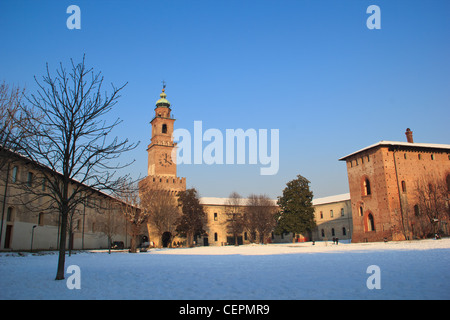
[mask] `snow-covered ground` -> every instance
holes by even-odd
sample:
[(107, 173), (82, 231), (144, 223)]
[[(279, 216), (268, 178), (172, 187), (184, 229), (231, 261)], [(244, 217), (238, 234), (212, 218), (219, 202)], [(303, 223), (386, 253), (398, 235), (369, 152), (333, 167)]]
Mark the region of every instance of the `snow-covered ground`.
[[(66, 258), (66, 268), (72, 265), (79, 265), (81, 289), (68, 290), (66, 280), (55, 281), (57, 254), (32, 255), (26, 252), (23, 257), (16, 253), (0, 253), (0, 299), (203, 299), (225, 300), (246, 299), (264, 300), (291, 299), (450, 299), (450, 239), (419, 241), (333, 245), (329, 243), (317, 242), (314, 246), (310, 243), (257, 245), (168, 249), (153, 249), (146, 253), (131, 254), (123, 252), (106, 253), (97, 251), (78, 253)], [(379, 267), (381, 288), (369, 290), (365, 282), (373, 275), (366, 270), (371, 264)]]

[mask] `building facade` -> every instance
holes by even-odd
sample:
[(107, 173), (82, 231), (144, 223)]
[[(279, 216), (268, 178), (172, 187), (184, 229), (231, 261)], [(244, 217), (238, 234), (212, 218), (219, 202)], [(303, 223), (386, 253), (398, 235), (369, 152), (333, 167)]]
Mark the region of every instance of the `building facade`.
[(353, 229), (351, 200), (350, 199), (350, 193), (321, 198), (313, 199), (314, 212), (316, 224), (317, 226), (314, 231), (311, 238), (308, 240), (321, 241), (328, 241), (334, 238), (341, 240), (347, 240), (351, 239)]
[[(44, 192), (47, 187), (45, 179), (40, 178), (38, 165), (31, 162), (26, 158), (16, 153), (2, 150), (0, 155), (8, 159), (7, 163), (0, 172), (0, 200), (1, 206), (0, 235), (0, 250), (5, 251), (32, 250), (58, 250), (60, 233), (60, 215), (58, 211), (50, 208), (50, 200), (48, 196), (36, 196), (36, 193), (30, 192), (28, 188), (35, 188)], [(70, 216), (67, 240), (67, 249), (87, 249), (108, 248), (108, 234), (113, 236), (113, 241), (123, 241), (125, 246), (131, 242), (127, 232), (127, 224), (117, 205), (118, 200), (104, 193), (92, 189), (92, 194), (86, 202), (77, 206)], [(110, 231), (114, 224), (113, 235)], [(73, 181), (73, 186), (79, 182)]]
[[(351, 239), (353, 227), (350, 193), (314, 199), (313, 200), (313, 205), (315, 212), (316, 229), (308, 234), (299, 234), (294, 236), (292, 233), (280, 235), (276, 235), (272, 231), (265, 240), (268, 243), (286, 243), (312, 241), (330, 241), (334, 238), (341, 240), (346, 240)], [(227, 229), (227, 206), (228, 198), (204, 197), (200, 199), (205, 211), (207, 218), (206, 233), (197, 239), (198, 245), (208, 245), (217, 246), (234, 244), (234, 239)], [(238, 237), (238, 244), (247, 244), (251, 243), (251, 238), (248, 230), (244, 230)], [(241, 210), (245, 212), (247, 199), (242, 199), (243, 204)], [(271, 200), (275, 210), (278, 210), (277, 200)]]
[[(446, 189), (435, 198), (444, 204), (442, 210), (448, 210), (448, 192), (450, 188), (450, 145), (422, 143), (414, 143), (411, 129), (406, 129), (407, 142), (381, 141), (339, 159), (346, 162), (353, 215), (353, 229), (352, 242), (359, 242), (393, 240), (403, 240), (423, 237), (422, 228), (419, 223), (425, 222), (422, 218), (425, 209), (419, 209), (428, 202), (420, 197), (421, 190), (427, 191)], [(447, 233), (448, 216), (443, 215), (430, 218), (436, 223), (433, 231)]]

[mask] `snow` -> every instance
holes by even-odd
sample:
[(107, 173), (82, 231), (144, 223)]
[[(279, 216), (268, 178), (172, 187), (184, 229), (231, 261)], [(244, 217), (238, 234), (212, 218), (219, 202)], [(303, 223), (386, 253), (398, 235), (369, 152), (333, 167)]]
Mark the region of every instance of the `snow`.
[(448, 150), (450, 149), (450, 145), (449, 144), (415, 143), (405, 142), (393, 141), (380, 141), (376, 143), (361, 149), (338, 159), (342, 161), (343, 160), (361, 152), (367, 150), (380, 146), (401, 146), (411, 148), (419, 148), (440, 149)]
[[(314, 199), (312, 200), (313, 205), (318, 205), (331, 203), (350, 200), (350, 193), (344, 193), (346, 194), (341, 194)], [(227, 198), (204, 197), (200, 198), (200, 203), (206, 205), (227, 205), (227, 201), (231, 199)], [(275, 199), (271, 199), (273, 205), (277, 205), (277, 200)], [(243, 204), (247, 203), (248, 199), (244, 198), (245, 199), (241, 199), (241, 200)]]
[(312, 204), (315, 206), (323, 204), (327, 204), (337, 202), (346, 201), (350, 200), (350, 193), (344, 193), (346, 194), (341, 194), (330, 196), (325, 197), (321, 198), (313, 199)]
[[(124, 252), (85, 251), (66, 258), (66, 268), (71, 265), (79, 265), (81, 272), (81, 289), (68, 290), (65, 280), (55, 282), (57, 253), (30, 254), (0, 253), (0, 299), (111, 299), (212, 300), (343, 299), (450, 299), (450, 239), (434, 240), (354, 244), (323, 242), (309, 243), (206, 247), (170, 249), (152, 249), (145, 253), (132, 254)], [(370, 265), (380, 266), (381, 289), (368, 289), (365, 282), (372, 275), (366, 272)], [(66, 274), (67, 280), (71, 274)]]

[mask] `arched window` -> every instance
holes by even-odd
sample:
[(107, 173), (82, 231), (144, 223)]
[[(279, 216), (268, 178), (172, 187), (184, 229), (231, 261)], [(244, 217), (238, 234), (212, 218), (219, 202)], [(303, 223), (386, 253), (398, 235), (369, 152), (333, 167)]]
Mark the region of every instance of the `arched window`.
[(371, 189), (370, 182), (368, 178), (365, 178), (364, 183), (363, 181), (363, 185), (364, 195), (370, 195), (371, 193)]
[(375, 231), (375, 225), (373, 216), (370, 212), (367, 218), (367, 231)]
[(324, 229), (321, 229), (321, 236), (324, 237), (325, 237), (325, 233)]
[(168, 125), (164, 124), (162, 126), (162, 133), (167, 133), (167, 126)]

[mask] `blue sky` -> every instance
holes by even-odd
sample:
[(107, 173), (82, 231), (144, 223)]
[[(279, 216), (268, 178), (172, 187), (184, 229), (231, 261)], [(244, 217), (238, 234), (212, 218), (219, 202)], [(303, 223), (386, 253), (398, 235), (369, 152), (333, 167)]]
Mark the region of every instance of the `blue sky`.
[[(450, 91), (450, 2), (445, 0), (419, 1), (344, 0), (340, 1), (265, 0), (115, 1), (23, 1), (1, 0), (0, 5), (0, 81), (27, 87), (29, 93), (37, 90), (33, 78), (43, 76), (47, 61), (51, 70), (55, 70), (60, 62), (67, 64), (71, 58), (79, 62), (85, 52), (87, 65), (103, 73), (106, 83), (122, 84), (128, 82), (116, 107), (110, 115), (112, 119), (118, 117), (124, 121), (116, 132), (118, 136), (142, 142), (137, 149), (123, 157), (123, 161), (136, 160), (127, 170), (135, 177), (147, 175), (147, 148), (151, 135), (150, 121), (154, 114), (154, 105), (159, 96), (163, 78), (167, 83), (167, 98), (172, 104), (176, 128), (193, 129), (194, 121), (202, 120), (204, 129), (215, 128), (225, 133), (225, 129), (280, 129), (280, 167), (277, 175), (263, 177), (259, 173), (260, 165), (181, 165), (177, 175), (187, 177), (187, 187), (196, 187), (202, 196), (224, 197), (235, 190), (245, 197), (251, 193), (264, 193), (274, 198), (280, 195), (286, 183), (300, 174), (309, 179), (316, 198), (348, 192), (346, 165), (338, 160), (342, 156), (381, 140), (405, 141), (405, 128), (411, 127), (416, 142), (450, 143), (449, 111)], [(370, 30), (366, 27), (367, 7), (374, 4), (381, 8), (381, 30)], [(81, 30), (68, 30), (66, 8), (73, 3), (81, 8)]]

